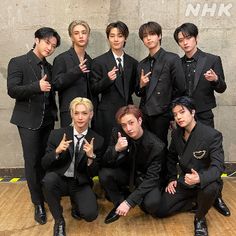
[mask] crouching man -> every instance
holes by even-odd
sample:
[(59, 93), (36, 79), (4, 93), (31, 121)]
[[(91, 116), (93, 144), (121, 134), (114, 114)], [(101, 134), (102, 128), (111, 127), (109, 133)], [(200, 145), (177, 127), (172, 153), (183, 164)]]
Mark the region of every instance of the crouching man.
[[(192, 202), (197, 202), (197, 207), (194, 222), (195, 232), (194, 236), (203, 236), (208, 235), (206, 220), (205, 216), (217, 197), (220, 189), (220, 177), (224, 167), (224, 153), (222, 145), (222, 135), (220, 132), (209, 126), (204, 125), (195, 119), (195, 107), (191, 98), (185, 97), (176, 98), (172, 103), (172, 112), (178, 127), (173, 133), (168, 156), (167, 162), (169, 182), (162, 197), (161, 202), (156, 215), (159, 217), (164, 217), (177, 212), (186, 211), (190, 210), (192, 207)], [(179, 163), (180, 173), (179, 178), (177, 178), (177, 163)]]
[(121, 130), (113, 129), (111, 140), (109, 145), (103, 157), (103, 167), (99, 173), (99, 177), (101, 184), (105, 190), (107, 197), (111, 200), (114, 205), (114, 207), (104, 220), (107, 224), (119, 219), (120, 216), (126, 216), (130, 209), (138, 204), (146, 212), (151, 214), (155, 212), (158, 208), (161, 195), (160, 190), (160, 181), (159, 176), (161, 168), (161, 160), (163, 156), (164, 145), (157, 136), (142, 128), (142, 113), (135, 105), (129, 105), (120, 108), (116, 114), (116, 120), (121, 126)]
[(60, 204), (61, 196), (68, 195), (70, 196), (73, 203), (75, 204), (78, 215), (87, 221), (91, 221), (95, 220), (98, 214), (98, 208), (95, 194), (92, 189), (92, 181), (91, 177), (98, 174), (99, 160), (102, 154), (103, 146), (103, 138), (89, 128), (89, 124), (93, 116), (93, 106), (90, 100), (86, 98), (77, 97), (70, 102), (70, 109), (72, 120), (72, 125), (65, 128), (54, 130), (50, 134), (46, 153), (42, 160), (42, 165), (47, 172), (43, 180), (43, 191), (50, 210), (55, 221), (54, 230), (54, 235), (61, 236), (66, 235), (65, 226), (65, 222), (62, 214), (63, 210)]

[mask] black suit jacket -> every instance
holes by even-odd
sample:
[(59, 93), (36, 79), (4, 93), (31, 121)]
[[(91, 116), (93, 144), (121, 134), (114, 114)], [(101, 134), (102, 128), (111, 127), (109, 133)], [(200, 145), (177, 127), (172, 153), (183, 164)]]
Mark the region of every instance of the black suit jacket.
[[(207, 53), (204, 52), (199, 49), (198, 48), (199, 57), (197, 63), (195, 74), (194, 83), (194, 88), (192, 98), (194, 99), (197, 112), (201, 112), (205, 111), (210, 110), (215, 107), (216, 107), (216, 101), (215, 97), (214, 92), (215, 91), (219, 93), (223, 93), (226, 89), (227, 86), (226, 86), (224, 74), (222, 65), (221, 58), (218, 56)], [(207, 71), (211, 69), (213, 69), (218, 76), (218, 81), (216, 82), (210, 82), (205, 79), (204, 74)], [(184, 64), (184, 57), (182, 57), (182, 61)]]
[(179, 163), (180, 169), (181, 171), (179, 179), (180, 183), (184, 184), (184, 175), (187, 173), (191, 173), (191, 167), (198, 172), (200, 179), (200, 187), (203, 188), (213, 181), (219, 180), (222, 173), (224, 169), (224, 153), (222, 145), (222, 135), (220, 132), (209, 126), (207, 126), (197, 121), (197, 124), (192, 131), (187, 143), (183, 142), (183, 128), (177, 128), (173, 133), (168, 156), (167, 160), (168, 172), (168, 176), (170, 180), (177, 179), (177, 171), (176, 164)]
[(150, 60), (148, 56), (140, 62), (138, 66), (138, 73), (136, 89), (136, 95), (141, 97), (140, 107), (144, 113), (150, 116), (163, 114), (167, 112), (169, 108), (170, 103), (173, 98), (183, 95), (185, 92), (186, 87), (185, 84), (185, 78), (182, 66), (181, 65), (181, 61), (178, 55), (173, 53), (168, 52), (161, 48), (154, 56), (156, 59), (151, 76), (149, 85), (142, 88), (139, 86), (141, 74), (141, 70), (143, 69), (146, 75), (150, 70)]
[(115, 81), (111, 81), (108, 77), (108, 72), (112, 70), (113, 68), (118, 66), (111, 50), (93, 60), (92, 67), (91, 88), (94, 95), (96, 96), (100, 94), (100, 99), (97, 110), (97, 114), (96, 118), (97, 120), (95, 125), (97, 130), (105, 139), (109, 139), (112, 127), (116, 125), (115, 118), (115, 114), (120, 107), (133, 103), (132, 99), (132, 95), (134, 91), (135, 87), (135, 83), (137, 66), (137, 61), (129, 55), (124, 54), (124, 90), (122, 85), (121, 80), (116, 79)]
[[(74, 142), (71, 142), (69, 147), (66, 151), (61, 153), (57, 160), (55, 151), (57, 147), (60, 143), (65, 132), (67, 140), (73, 140), (73, 129), (72, 125), (67, 127), (51, 131), (48, 142), (48, 147), (47, 145), (46, 153), (42, 159), (42, 165), (44, 169), (48, 172), (55, 172), (62, 176), (63, 176), (66, 171), (69, 167), (71, 163), (74, 153)], [(93, 131), (94, 130), (89, 129), (87, 134), (85, 137), (89, 143), (93, 137), (94, 139), (94, 152), (96, 155), (96, 157), (91, 165), (87, 167), (87, 158), (86, 154), (83, 150), (83, 147), (80, 147), (79, 158), (76, 162), (77, 166), (75, 168), (75, 176), (80, 184), (86, 184), (91, 182), (90, 176), (91, 177), (98, 175), (98, 171), (99, 167), (100, 159), (103, 153), (103, 138)]]
[[(111, 141), (109, 146), (103, 156), (103, 166), (114, 168), (118, 168), (117, 167), (125, 169), (130, 173), (131, 167), (134, 163), (135, 167), (135, 172), (136, 188), (126, 199), (132, 207), (141, 203), (145, 195), (154, 188), (160, 186), (160, 180), (161, 162), (164, 157), (164, 153), (163, 150), (165, 145), (156, 135), (152, 133), (145, 129), (143, 135), (137, 142), (127, 137), (129, 146), (125, 152), (121, 153), (115, 151), (115, 146), (117, 142), (118, 136), (118, 131), (122, 133), (122, 131), (117, 129), (113, 129), (112, 134)], [(137, 146), (136, 147), (136, 151), (134, 153), (133, 145)], [(124, 155), (120, 161), (120, 155)], [(133, 162), (133, 158), (135, 158), (135, 162)], [(126, 136), (123, 133), (122, 136)]]
[[(76, 97), (85, 97), (91, 99), (95, 106), (97, 100), (91, 96), (91, 92), (89, 80), (90, 80), (90, 73), (84, 73), (80, 70), (79, 66), (80, 62), (78, 57), (73, 47), (68, 50), (69, 51), (64, 52), (56, 57), (53, 62), (52, 81), (53, 85), (58, 92), (59, 100), (59, 107), (61, 112), (69, 111), (69, 105), (72, 100)], [(87, 68), (90, 70), (91, 68), (91, 62), (92, 60), (87, 53), (85, 55)]]
[[(26, 55), (24, 55), (17, 57), (11, 59), (8, 66), (8, 73), (7, 84), (8, 92), (9, 96), (15, 99), (15, 105), (11, 119), (11, 123), (21, 127), (32, 129), (39, 129), (41, 126), (43, 121), (45, 109), (45, 93), (40, 90), (39, 80), (42, 78), (41, 73), (41, 69), (39, 64), (37, 64), (40, 60), (36, 56), (31, 49)], [(57, 110), (55, 100), (55, 93), (52, 88), (49, 95), (50, 108), (52, 112), (53, 118), (55, 121), (57, 117)], [(45, 66), (47, 69), (48, 81), (51, 82), (51, 65), (44, 60)]]

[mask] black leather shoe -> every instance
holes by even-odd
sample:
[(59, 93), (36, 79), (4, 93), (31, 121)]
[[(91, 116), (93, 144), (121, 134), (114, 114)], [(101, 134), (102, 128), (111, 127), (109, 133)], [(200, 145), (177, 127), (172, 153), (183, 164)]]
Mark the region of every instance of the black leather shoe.
[(106, 217), (104, 222), (107, 224), (111, 223), (119, 219), (120, 216), (117, 214), (116, 213), (116, 207), (114, 207)]
[(47, 219), (45, 209), (43, 205), (35, 205), (35, 213), (34, 217), (37, 222), (42, 225), (46, 223), (47, 221)]
[(66, 236), (65, 227), (65, 223), (64, 219), (59, 219), (61, 220), (55, 220), (54, 229), (54, 234), (52, 235), (57, 236)]
[(208, 236), (208, 231), (205, 217), (201, 219), (199, 219), (195, 217), (194, 222), (194, 226), (195, 230), (194, 235), (197, 236)]
[(76, 208), (72, 208), (71, 211), (71, 215), (74, 219), (79, 220), (81, 219), (79, 212)]
[(216, 198), (216, 199), (214, 203), (214, 206), (217, 210), (218, 212), (225, 216), (230, 216), (230, 214), (231, 214), (229, 209), (221, 197), (220, 197)]

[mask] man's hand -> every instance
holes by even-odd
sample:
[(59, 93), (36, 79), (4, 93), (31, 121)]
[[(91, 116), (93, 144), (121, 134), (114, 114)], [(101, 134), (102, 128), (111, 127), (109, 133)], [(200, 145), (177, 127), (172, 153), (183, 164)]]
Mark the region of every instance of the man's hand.
[(197, 172), (193, 169), (191, 169), (191, 174), (185, 174), (185, 178), (183, 179), (185, 179), (185, 183), (189, 184), (187, 185), (192, 185), (200, 183), (200, 178)]
[(120, 132), (118, 132), (118, 138), (117, 142), (115, 146), (115, 150), (118, 152), (124, 151), (128, 146), (128, 142), (126, 137), (122, 137)]
[(56, 154), (58, 155), (64, 151), (65, 151), (67, 150), (69, 146), (72, 141), (73, 140), (68, 140), (67, 142), (66, 138), (66, 134), (64, 133), (63, 137), (59, 145), (56, 149)]
[(87, 73), (91, 71), (87, 69), (87, 65), (84, 63), (88, 60), (86, 59), (81, 58), (80, 61), (81, 61), (79, 65), (80, 68), (83, 73)]
[(45, 74), (41, 79), (39, 82), (40, 88), (42, 92), (49, 92), (51, 90), (51, 86), (49, 82), (45, 80), (47, 80), (47, 75)]
[(170, 194), (175, 194), (176, 193), (177, 181), (175, 180), (176, 181), (171, 181), (165, 189), (165, 192), (168, 192)]
[(215, 83), (218, 79), (218, 78), (217, 74), (213, 71), (215, 70), (211, 69), (205, 72), (207, 73), (204, 73), (204, 76), (206, 80), (211, 81), (215, 81)]
[(148, 73), (144, 75), (144, 71), (142, 68), (141, 73), (140, 84), (140, 88), (142, 88), (146, 86), (149, 82), (150, 80), (149, 81), (149, 76), (151, 73), (152, 72), (148, 72)]
[(91, 139), (90, 144), (84, 137), (84, 141), (83, 150), (85, 151), (87, 156), (91, 158), (94, 156), (93, 148), (94, 142), (94, 138)]
[(126, 201), (123, 201), (118, 207), (116, 210), (116, 214), (120, 215), (121, 216), (126, 216), (129, 211), (131, 207), (128, 205)]
[(114, 66), (112, 70), (108, 72), (108, 78), (113, 81), (117, 78), (117, 74), (116, 73), (118, 70), (119, 69)]

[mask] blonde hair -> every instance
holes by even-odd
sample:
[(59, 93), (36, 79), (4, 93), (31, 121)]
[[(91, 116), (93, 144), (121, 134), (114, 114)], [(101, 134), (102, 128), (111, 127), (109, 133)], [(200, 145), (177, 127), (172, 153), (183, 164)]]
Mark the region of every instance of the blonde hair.
[(87, 22), (86, 21), (78, 20), (80, 21), (75, 20), (71, 22), (68, 28), (68, 32), (70, 37), (72, 36), (72, 33), (75, 26), (80, 25), (84, 26), (88, 33), (89, 35), (90, 33), (90, 28)]
[[(72, 118), (73, 114), (73, 113), (77, 105), (83, 105), (88, 109), (89, 109), (90, 112), (93, 113), (93, 105), (91, 101), (92, 100), (87, 99), (89, 98), (79, 97), (77, 97), (73, 99), (70, 103), (70, 113)], [(73, 118), (72, 121), (71, 125), (73, 126), (74, 125)]]

